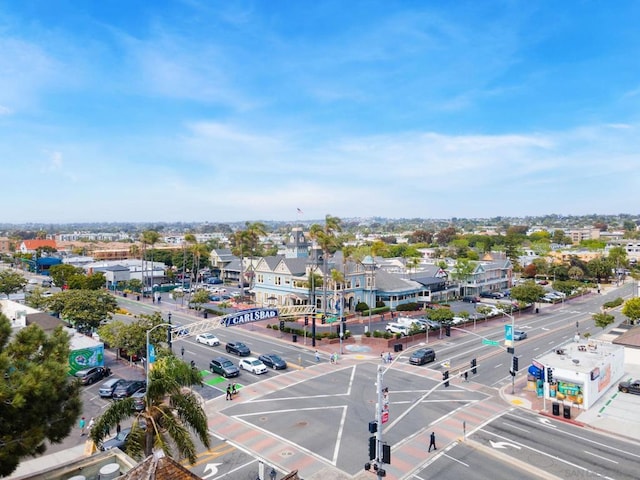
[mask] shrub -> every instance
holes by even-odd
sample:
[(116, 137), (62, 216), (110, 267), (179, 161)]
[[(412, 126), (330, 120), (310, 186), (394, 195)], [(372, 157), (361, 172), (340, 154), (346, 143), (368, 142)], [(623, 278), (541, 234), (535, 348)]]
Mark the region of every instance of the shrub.
[(619, 297), (611, 301), (605, 302), (603, 305), (604, 308), (614, 308), (619, 306), (623, 304), (624, 302), (623, 298)]
[(358, 302), (355, 307), (355, 311), (357, 312), (361, 312), (368, 311), (369, 309), (369, 307), (367, 303), (363, 302)]
[(397, 312), (398, 311), (415, 311), (420, 310), (420, 305), (416, 302), (410, 302), (402, 304), (401, 304), (396, 307)]

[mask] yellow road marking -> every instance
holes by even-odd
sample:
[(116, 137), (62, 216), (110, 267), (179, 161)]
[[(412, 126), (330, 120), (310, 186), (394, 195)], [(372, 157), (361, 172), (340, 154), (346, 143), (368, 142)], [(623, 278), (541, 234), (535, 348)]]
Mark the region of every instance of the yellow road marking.
[(201, 464), (206, 463), (215, 458), (223, 456), (237, 449), (229, 444), (221, 444), (217, 450), (210, 449), (206, 451), (201, 453), (197, 456), (198, 460), (192, 465), (189, 464), (187, 460), (182, 460), (180, 463), (185, 466), (189, 465), (191, 467), (197, 466)]

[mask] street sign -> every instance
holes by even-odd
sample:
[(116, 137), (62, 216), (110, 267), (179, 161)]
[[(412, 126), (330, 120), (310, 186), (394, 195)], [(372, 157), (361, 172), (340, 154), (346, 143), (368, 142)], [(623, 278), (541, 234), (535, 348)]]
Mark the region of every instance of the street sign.
[(497, 341), (486, 339), (483, 338), (482, 340), (482, 344), (484, 345), (495, 346), (499, 346), (501, 342)]
[(505, 326), (505, 340), (510, 342), (513, 341), (513, 326), (509, 324), (508, 324), (506, 325)]
[(339, 317), (331, 315), (327, 315), (326, 319), (326, 323), (333, 323), (337, 321)]
[(381, 423), (384, 424), (388, 422), (389, 418), (389, 414), (386, 410), (385, 412), (382, 412), (381, 417)]

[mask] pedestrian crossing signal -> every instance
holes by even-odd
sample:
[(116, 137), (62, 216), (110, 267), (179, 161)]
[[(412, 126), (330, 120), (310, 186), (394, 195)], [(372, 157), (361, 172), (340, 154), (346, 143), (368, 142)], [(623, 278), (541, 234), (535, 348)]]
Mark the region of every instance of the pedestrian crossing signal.
[(443, 377), (444, 385), (445, 387), (449, 387), (449, 380), (448, 382), (449, 376), (449, 371), (445, 371), (444, 373), (443, 371)]

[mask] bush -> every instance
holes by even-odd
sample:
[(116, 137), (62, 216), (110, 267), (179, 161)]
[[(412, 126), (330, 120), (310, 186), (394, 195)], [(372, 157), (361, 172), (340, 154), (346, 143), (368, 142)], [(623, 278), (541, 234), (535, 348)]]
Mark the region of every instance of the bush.
[(363, 302), (358, 302), (355, 307), (355, 311), (357, 312), (361, 312), (368, 311), (369, 309), (369, 307), (367, 303)]
[(376, 302), (376, 308), (381, 308), (386, 306), (384, 302), (379, 300), (377, 301)]
[(603, 305), (604, 308), (614, 308), (619, 306), (623, 304), (624, 302), (623, 298), (619, 297), (611, 301), (605, 302)]
[(420, 310), (420, 305), (416, 302), (410, 302), (402, 304), (401, 304), (396, 307), (396, 311), (416, 311)]

